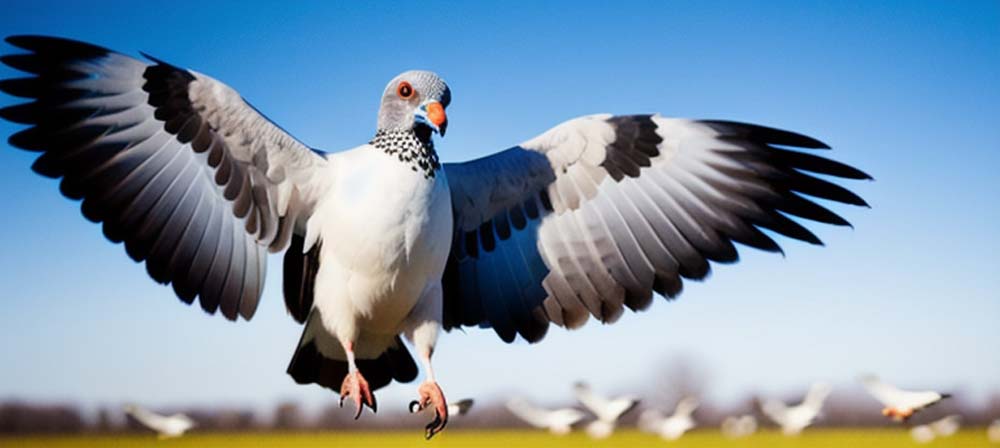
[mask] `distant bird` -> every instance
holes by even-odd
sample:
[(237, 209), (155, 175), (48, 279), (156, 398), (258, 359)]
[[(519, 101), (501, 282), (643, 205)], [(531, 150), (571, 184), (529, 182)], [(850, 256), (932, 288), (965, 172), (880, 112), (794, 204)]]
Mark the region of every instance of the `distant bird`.
[[(448, 412), (449, 416), (459, 415), (459, 416), (467, 414), (473, 405), (475, 400), (468, 398), (467, 399), (463, 399), (456, 402), (452, 402), (448, 404)], [(421, 409), (417, 401), (410, 402), (410, 412), (413, 413), (426, 412), (431, 410), (426, 407)]]
[(763, 229), (818, 245), (822, 241), (791, 216), (844, 226), (849, 222), (809, 198), (866, 206), (864, 199), (816, 174), (851, 179), (871, 179), (866, 173), (807, 151), (829, 147), (805, 135), (744, 123), (667, 118), (657, 115), (592, 115), (570, 120), (520, 145), (465, 163), (440, 164), (432, 136), (445, 134), (451, 90), (437, 74), (411, 70), (392, 78), (383, 91), (371, 141), (338, 153), (322, 153), (295, 139), (220, 81), (149, 56), (141, 60), (86, 43), (43, 36), (13, 36), (6, 41), (29, 52), (2, 56), (3, 63), (33, 76), (0, 81), (2, 91), (31, 101), (0, 109), (0, 118), (32, 126), (9, 137), (11, 145), (40, 153), (32, 168), (42, 175), (61, 179), (60, 192), (82, 203), (84, 217), (102, 224), (108, 240), (125, 243), (126, 252), (159, 283), (170, 283), (180, 299), (232, 320), (254, 316), (263, 288), (268, 253), (285, 252), (283, 293), (289, 314), (305, 327), (287, 371), (299, 383), (317, 383), (354, 402), (356, 419), (365, 405), (376, 411), (374, 391), (392, 381), (409, 382), (417, 377), (417, 366), (400, 337), (410, 338), (427, 376), (417, 390), (419, 407), (432, 407), (437, 414), (425, 433), (430, 438), (447, 424), (447, 401), (435, 378), (431, 360), (439, 332), (465, 326), (492, 327), (504, 342), (542, 340), (550, 323), (571, 328), (583, 326), (590, 314), (605, 324), (618, 320), (624, 309), (639, 310), (649, 307), (656, 292), (676, 298), (685, 279), (705, 279), (713, 262), (737, 261), (736, 243), (776, 253), (782, 249)]
[(679, 401), (676, 406), (674, 413), (670, 416), (666, 417), (658, 410), (652, 409), (648, 409), (640, 415), (639, 424), (639, 428), (644, 431), (657, 434), (662, 438), (668, 440), (678, 440), (685, 432), (697, 426), (693, 418), (693, 413), (699, 405), (698, 400), (692, 397), (686, 397)]
[(195, 426), (194, 421), (187, 416), (181, 413), (177, 413), (169, 416), (164, 416), (151, 411), (134, 404), (129, 404), (124, 407), (125, 413), (133, 418), (144, 426), (156, 432), (160, 439), (179, 437)]
[(761, 409), (767, 417), (780, 426), (784, 435), (797, 435), (805, 428), (812, 424), (821, 412), (824, 403), (831, 390), (830, 386), (825, 383), (813, 383), (802, 402), (794, 406), (789, 406), (779, 400), (771, 399), (764, 402)]
[(861, 378), (862, 383), (868, 392), (885, 406), (881, 413), (897, 422), (906, 421), (917, 412), (942, 400), (951, 396), (933, 391), (906, 391), (889, 384), (883, 382), (873, 375), (866, 375)]
[(513, 414), (530, 425), (537, 428), (549, 430), (552, 434), (563, 435), (567, 434), (572, 430), (572, 426), (584, 419), (586, 415), (581, 411), (571, 408), (563, 408), (550, 410), (536, 406), (521, 398), (515, 398), (508, 401), (506, 404), (507, 409)]
[(721, 424), (721, 431), (723, 435), (729, 438), (741, 438), (751, 435), (756, 432), (758, 426), (756, 418), (752, 415), (743, 415), (741, 416), (730, 416), (725, 418)]
[(928, 443), (938, 437), (946, 437), (954, 435), (960, 429), (961, 417), (958, 415), (950, 415), (933, 422), (921, 425), (914, 426), (910, 431), (911, 437), (916, 441), (920, 443)]
[(1000, 443), (1000, 419), (994, 421), (988, 426), (987, 431), (987, 436), (990, 441), (994, 443)]
[(586, 426), (587, 433), (593, 438), (606, 438), (612, 434), (620, 418), (635, 407), (640, 401), (634, 397), (626, 396), (610, 399), (593, 392), (589, 385), (581, 382), (574, 385), (574, 395), (581, 404), (597, 418)]
[(961, 415), (949, 415), (928, 424), (933, 430), (937, 437), (946, 437), (951, 436), (958, 432), (961, 426)]
[(929, 443), (935, 439), (935, 434), (933, 429), (928, 425), (918, 425), (910, 428), (910, 434), (913, 439), (918, 443), (924, 444)]
[(467, 414), (472, 407), (474, 403), (474, 399), (463, 399), (456, 402), (449, 403), (448, 408), (449, 415), (457, 415), (461, 416)]

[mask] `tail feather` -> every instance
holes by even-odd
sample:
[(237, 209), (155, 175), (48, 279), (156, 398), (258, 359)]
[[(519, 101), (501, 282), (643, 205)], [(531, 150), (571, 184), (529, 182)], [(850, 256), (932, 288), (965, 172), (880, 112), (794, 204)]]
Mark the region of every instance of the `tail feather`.
[[(348, 362), (326, 358), (319, 352), (314, 341), (299, 345), (286, 371), (299, 384), (315, 383), (338, 393), (343, 381), (348, 372)], [(368, 382), (369, 386), (374, 390), (384, 387), (394, 380), (403, 383), (413, 381), (417, 375), (417, 367), (412, 357), (398, 336), (395, 345), (389, 348), (377, 359), (357, 360), (358, 369)]]

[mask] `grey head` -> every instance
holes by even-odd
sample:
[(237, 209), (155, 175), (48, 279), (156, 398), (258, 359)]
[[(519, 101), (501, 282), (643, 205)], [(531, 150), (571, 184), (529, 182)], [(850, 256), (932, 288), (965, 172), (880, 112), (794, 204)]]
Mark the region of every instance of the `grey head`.
[(378, 132), (414, 132), (421, 141), (429, 142), (432, 131), (444, 136), (447, 125), (445, 110), (450, 103), (451, 95), (448, 86), (439, 76), (432, 72), (419, 70), (411, 70), (398, 75), (388, 83), (383, 94), (378, 119)]

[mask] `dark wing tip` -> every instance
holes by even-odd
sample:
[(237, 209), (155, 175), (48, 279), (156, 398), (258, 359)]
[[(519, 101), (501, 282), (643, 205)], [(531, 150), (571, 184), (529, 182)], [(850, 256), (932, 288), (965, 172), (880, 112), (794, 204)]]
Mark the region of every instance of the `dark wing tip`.
[(144, 57), (158, 64), (170, 66), (172, 66), (172, 65), (143, 51), (138, 52)]
[(732, 121), (722, 120), (699, 120), (698, 122), (705, 124), (721, 132), (729, 131), (730, 132), (736, 131), (736, 133), (745, 138), (753, 141), (757, 141), (765, 143), (814, 149), (830, 149), (830, 146), (819, 140), (802, 134), (764, 126)]
[(71, 52), (83, 56), (97, 56), (112, 53), (109, 49), (95, 45), (75, 40), (59, 37), (39, 35), (13, 35), (5, 38), (5, 42), (22, 49), (38, 52), (43, 51), (57, 49), (61, 52)]
[[(16, 123), (19, 123), (18, 119), (21, 115), (20, 111), (22, 109), (16, 106), (22, 106), (20, 105), (9, 106), (0, 108), (0, 119), (2, 119)], [(5, 87), (1, 84), (0, 84), (0, 91), (1, 91), (7, 94), (12, 94), (3, 88)], [(8, 140), (11, 144), (16, 146), (14, 142), (13, 134)]]

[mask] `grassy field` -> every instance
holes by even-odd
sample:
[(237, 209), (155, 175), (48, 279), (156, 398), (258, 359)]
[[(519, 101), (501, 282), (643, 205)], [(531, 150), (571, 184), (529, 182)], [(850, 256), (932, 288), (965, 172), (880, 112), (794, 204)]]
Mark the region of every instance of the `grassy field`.
[(732, 440), (724, 438), (717, 432), (708, 430), (691, 432), (678, 441), (670, 442), (632, 430), (619, 432), (606, 440), (592, 440), (580, 432), (560, 437), (537, 431), (447, 431), (428, 442), (423, 440), (419, 431), (405, 432), (278, 433), (194, 434), (177, 439), (159, 441), (153, 436), (138, 435), (121, 437), (101, 436), (0, 438), (0, 447), (92, 448), (103, 447), (194, 447), (217, 446), (221, 447), (318, 448), (432, 447), (436, 448), (463, 447), (529, 448), (536, 447), (639, 447), (660, 446), (676, 448), (698, 448), (717, 447), (726, 448), (755, 447), (882, 448), (927, 446), (935, 448), (956, 447), (984, 448), (989, 446), (984, 429), (969, 429), (947, 438), (938, 439), (926, 445), (920, 445), (913, 441), (905, 430), (818, 430), (808, 430), (800, 437), (790, 438), (774, 432), (762, 432), (743, 439)]

